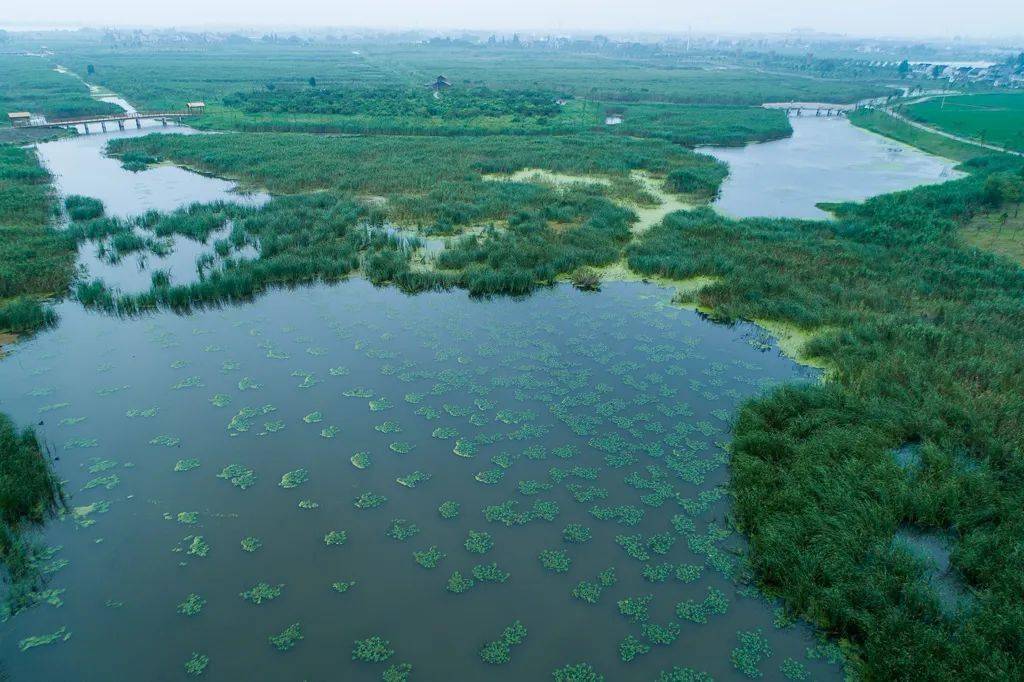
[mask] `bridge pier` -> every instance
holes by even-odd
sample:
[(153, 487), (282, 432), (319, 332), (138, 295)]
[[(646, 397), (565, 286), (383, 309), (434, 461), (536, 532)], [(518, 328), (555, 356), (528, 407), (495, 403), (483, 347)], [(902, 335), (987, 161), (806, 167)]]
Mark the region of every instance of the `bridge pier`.
[(101, 121), (100, 123), (102, 132), (107, 132), (106, 126), (104, 121)]
[(88, 124), (83, 122), (84, 134), (88, 135), (89, 133)]
[(136, 127), (139, 129), (141, 129), (141, 119), (137, 118), (135, 119)]
[(163, 126), (167, 126), (168, 125), (168, 121), (166, 118), (162, 118), (160, 119)]
[(124, 121), (122, 120), (118, 120), (117, 123), (120, 130), (123, 131), (124, 129)]

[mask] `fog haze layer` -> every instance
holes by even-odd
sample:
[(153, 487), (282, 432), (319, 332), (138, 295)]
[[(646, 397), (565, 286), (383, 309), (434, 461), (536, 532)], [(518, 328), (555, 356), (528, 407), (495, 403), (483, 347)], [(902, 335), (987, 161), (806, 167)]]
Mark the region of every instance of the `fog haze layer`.
[(21, 25), (52, 26), (246, 26), (420, 28), (568, 31), (572, 30), (641, 31), (678, 34), (689, 30), (725, 32), (783, 32), (798, 28), (852, 35), (953, 37), (1009, 37), (1024, 34), (1024, 3), (1019, 0), (978, 0), (969, 4), (923, 0), (864, 0), (837, 2), (794, 0), (787, 2), (763, 2), (756, 0), (629, 0), (621, 2), (594, 2), (590, 0), (520, 0), (500, 3), (483, 0), (406, 0), (366, 1), (292, 0), (274, 3), (267, 0), (177, 0), (173, 3), (84, 3), (68, 0), (52, 0), (46, 3), (6, 3), (0, 23), (13, 27)]

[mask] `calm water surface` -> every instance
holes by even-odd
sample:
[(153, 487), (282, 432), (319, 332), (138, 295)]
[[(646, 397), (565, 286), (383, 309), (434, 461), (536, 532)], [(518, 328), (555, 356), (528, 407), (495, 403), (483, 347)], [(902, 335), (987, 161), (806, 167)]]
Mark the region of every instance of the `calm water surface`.
[(954, 162), (928, 154), (854, 126), (844, 119), (812, 116), (790, 117), (793, 133), (791, 138), (736, 148), (705, 147), (698, 149), (729, 164), (729, 174), (714, 205), (724, 214), (735, 217), (763, 216), (820, 219), (829, 216), (815, 205), (820, 202), (859, 201), (871, 196), (961, 177), (953, 168)]
[[(739, 631), (760, 630), (773, 651), (760, 667), (772, 679), (787, 656), (803, 662), (821, 679), (839, 672), (805, 656), (813, 640), (805, 627), (774, 628), (772, 606), (740, 592), (726, 576), (742, 543), (726, 529), (724, 443), (736, 403), (776, 382), (814, 378), (775, 352), (764, 352), (754, 328), (712, 326), (690, 312), (663, 305), (665, 290), (638, 284), (614, 284), (596, 296), (561, 287), (521, 300), (473, 301), (458, 293), (412, 296), (354, 281), (336, 286), (274, 292), (253, 304), (186, 316), (166, 314), (124, 321), (61, 304), (61, 328), (20, 345), (0, 366), (0, 407), (21, 423), (33, 423), (55, 451), (74, 511), (48, 528), (40, 541), (70, 563), (51, 575), (50, 588), (62, 589), (63, 607), (43, 605), (12, 618), (4, 627), (0, 653), (14, 679), (180, 679), (191, 651), (210, 655), (210, 679), (377, 679), (383, 666), (350, 662), (351, 641), (377, 633), (391, 641), (396, 660), (413, 663), (418, 679), (542, 679), (564, 663), (587, 660), (612, 679), (651, 679), (659, 669), (684, 664), (726, 680), (738, 676), (729, 660)], [(617, 612), (616, 600), (649, 594), (651, 622), (680, 625), (679, 640), (626, 664), (618, 660), (618, 642), (641, 629)], [(476, 651), (517, 618), (530, 630), (507, 666), (486, 666)], [(557, 503), (557, 517), (510, 527), (486, 520), (483, 509), (509, 500), (522, 511), (541, 499)], [(493, 561), (511, 576), (505, 584), (480, 583), (459, 596), (444, 590), (449, 576)], [(722, 591), (729, 606), (700, 625), (676, 617), (678, 602), (706, 600), (711, 588)], [(572, 597), (574, 585), (614, 566), (619, 580), (592, 606)], [(671, 548), (645, 562), (628, 557), (615, 536), (638, 536), (641, 544), (664, 532)], [(694, 582), (644, 580), (642, 567), (666, 563), (702, 567)], [(266, 638), (299, 621), (305, 638), (286, 654), (271, 648)], [(630, 505), (644, 514), (635, 526), (595, 518), (590, 510)], [(565, 549), (573, 564), (565, 575), (544, 571), (537, 558), (542, 549)], [(284, 586), (282, 596), (259, 606), (238, 595), (260, 581)], [(65, 627), (73, 634), (69, 640), (20, 652), (19, 641)], [(491, 532), (495, 549), (480, 557), (462, 547), (470, 529)], [(254, 472), (255, 482), (244, 490), (217, 476), (234, 463)], [(586, 525), (594, 538), (581, 546), (564, 543), (560, 532), (569, 522)], [(385, 535), (393, 518), (412, 520), (421, 532), (404, 542)], [(447, 555), (433, 571), (417, 566), (412, 553), (434, 546)], [(179, 615), (176, 606), (193, 592), (207, 601), (199, 616)], [(357, 509), (352, 502), (365, 491), (387, 496), (379, 509)], [(447, 499), (461, 504), (459, 519), (442, 520), (436, 508)], [(281, 487), (282, 475), (301, 468), (309, 479), (294, 488)], [(395, 481), (418, 470), (431, 477), (410, 489)], [(344, 546), (325, 546), (324, 535), (333, 530), (347, 531)], [(205, 557), (187, 554), (195, 535), (210, 547)], [(250, 535), (263, 541), (258, 552), (243, 552), (239, 542)], [(356, 469), (349, 458), (367, 452), (371, 465)], [(356, 581), (343, 595), (331, 589), (335, 581)], [(177, 462), (193, 459), (197, 468), (175, 472)]]
[[(135, 129), (132, 122), (128, 130), (78, 136), (37, 145), (40, 159), (54, 177), (54, 184), (60, 196), (79, 195), (94, 197), (103, 201), (107, 215), (120, 218), (139, 216), (150, 210), (169, 211), (195, 203), (230, 201), (250, 205), (259, 205), (269, 200), (269, 195), (262, 193), (238, 193), (236, 183), (203, 175), (171, 165), (156, 166), (137, 173), (124, 171), (119, 160), (105, 156), (104, 151), (108, 142), (115, 137), (132, 137), (154, 133), (198, 134), (186, 126), (164, 126), (153, 120), (142, 120), (143, 129)], [(85, 242), (79, 247), (79, 263), (84, 279), (100, 278), (111, 287), (126, 292), (149, 290), (152, 271), (159, 269), (168, 272), (173, 283), (181, 284), (197, 280), (196, 260), (200, 255), (213, 253), (212, 242), (229, 234), (229, 229), (210, 237), (205, 243), (179, 235), (170, 238), (171, 252), (163, 256), (147, 253), (143, 255), (133, 254), (117, 262), (110, 262), (99, 253), (99, 243)], [(255, 252), (233, 253), (234, 257), (253, 257)]]

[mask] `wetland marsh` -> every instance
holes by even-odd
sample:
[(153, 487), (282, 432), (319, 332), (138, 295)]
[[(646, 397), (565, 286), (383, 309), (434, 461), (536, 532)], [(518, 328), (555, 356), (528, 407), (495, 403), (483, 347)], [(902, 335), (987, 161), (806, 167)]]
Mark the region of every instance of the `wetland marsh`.
[[(305, 72), (337, 48), (268, 46), (180, 52), (165, 84), (150, 77), (171, 61), (158, 51), (96, 53), (72, 40), (60, 62), (95, 85), (92, 100), (42, 77), (57, 111), (168, 104), (205, 82), (214, 99), (196, 127), (152, 127), (3, 148), (0, 199), (2, 288), (0, 326), (17, 332), (0, 363), (0, 407), (23, 436), (0, 420), (0, 446), (50, 464), (49, 499), (2, 526), (7, 578), (0, 643), (4, 671), (14, 679), (465, 679), (648, 680), (964, 678), (979, 668), (1006, 674), (1022, 659), (998, 624), (1024, 622), (1013, 555), (1020, 514), (1021, 330), (1022, 270), (959, 241), (963, 227), (1008, 211), (1024, 186), (1024, 169), (1007, 157), (973, 157), (961, 167), (833, 119), (790, 120), (758, 106), (772, 96), (857, 98), (889, 91), (877, 81), (828, 79), (698, 63), (678, 71), (658, 53), (589, 66), (578, 57), (494, 48), (507, 62), (481, 71), (469, 48), (435, 45), (346, 50), (322, 80)], [(466, 71), (450, 98), (422, 87), (438, 56)], [(198, 54), (222, 65), (217, 83)]]

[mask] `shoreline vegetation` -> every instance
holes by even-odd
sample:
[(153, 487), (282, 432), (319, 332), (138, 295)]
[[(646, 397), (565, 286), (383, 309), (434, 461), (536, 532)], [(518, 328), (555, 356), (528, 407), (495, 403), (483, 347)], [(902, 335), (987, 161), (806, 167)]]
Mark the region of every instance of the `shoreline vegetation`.
[[(914, 129), (879, 112), (855, 112), (853, 123), (961, 162), (965, 178), (830, 207), (834, 220), (730, 219), (698, 204), (712, 200), (727, 172), (723, 164), (679, 145), (706, 132), (677, 133), (689, 114), (634, 101), (636, 90), (621, 91), (626, 119), (644, 131), (543, 133), (537, 119), (561, 116), (502, 77), (476, 86), (502, 90), (489, 121), (530, 110), (531, 123), (505, 121), (521, 134), (322, 136), (300, 132), (226, 132), (208, 136), (154, 135), (113, 140), (109, 149), (132, 171), (167, 161), (268, 189), (278, 195), (260, 208), (211, 203), (125, 220), (108, 217), (95, 199), (67, 197), (68, 229), (60, 234), (46, 227), (55, 213), (48, 176), (30, 151), (0, 145), (0, 225), (13, 237), (0, 243), (0, 266), (15, 285), (0, 294), (10, 329), (30, 331), (52, 322), (38, 298), (69, 289), (77, 242), (107, 240), (122, 254), (153, 248), (135, 228), (163, 237), (182, 234), (201, 241), (231, 222), (222, 262), (189, 285), (156, 278), (149, 292), (122, 295), (99, 281), (77, 283), (74, 296), (84, 305), (122, 315), (165, 307), (177, 311), (250, 299), (270, 287), (337, 281), (354, 274), (410, 292), (459, 287), (474, 295), (523, 295), (567, 277), (582, 289), (599, 289), (601, 277), (647, 277), (676, 287), (675, 303), (692, 307), (720, 323), (753, 320), (781, 338), (785, 350), (828, 371), (821, 384), (781, 387), (743, 405), (736, 420), (731, 447), (732, 519), (750, 540), (748, 575), (787, 608), (841, 642), (854, 673), (867, 679), (1012, 679), (1023, 664), (1024, 580), (1016, 555), (1024, 522), (1024, 364), (1024, 269), (964, 242), (963, 229), (1018, 206), (1024, 189), (1024, 164)], [(6, 468), (0, 479), (5, 534), (43, 519), (60, 505), (59, 486), (32, 431), (20, 432), (0, 414), (0, 443)], [(963, 600), (952, 609), (936, 594), (931, 567), (895, 539), (905, 529), (953, 538), (952, 562)], [(129, 67), (114, 53), (100, 63), (105, 85), (134, 96), (148, 87), (139, 80), (155, 62)], [(430, 266), (416, 260), (414, 247), (387, 229), (391, 225), (417, 225), (422, 235), (455, 237)], [(643, 224), (639, 212), (659, 209), (656, 192), (695, 204)], [(291, 93), (242, 97), (237, 104), (290, 102)], [(893, 453), (909, 445), (920, 451), (919, 461), (903, 467)], [(12, 576), (19, 568), (5, 548), (18, 546), (4, 534), (0, 546)], [(230, 258), (233, 249), (258, 247), (255, 260)], [(718, 127), (723, 140), (736, 140), (740, 125)], [(479, 122), (480, 95), (463, 103)], [(172, 96), (149, 85), (148, 102)], [(547, 171), (548, 183), (517, 174)], [(658, 97), (686, 99), (685, 93), (665, 89)], [(177, 98), (182, 84), (166, 88)]]

